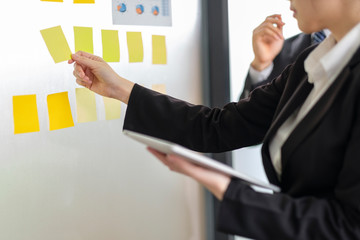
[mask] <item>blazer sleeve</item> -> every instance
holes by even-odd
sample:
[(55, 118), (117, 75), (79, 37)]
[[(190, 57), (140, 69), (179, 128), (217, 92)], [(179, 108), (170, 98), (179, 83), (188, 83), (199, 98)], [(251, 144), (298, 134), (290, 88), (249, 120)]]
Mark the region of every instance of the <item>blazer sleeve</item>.
[(357, 109), (353, 119), (352, 132), (350, 138), (346, 145), (342, 167), (337, 179), (337, 183), (333, 190), (333, 196), (323, 198), (311, 196), (293, 197), (283, 193), (271, 194), (257, 192), (239, 180), (233, 178), (225, 194), (220, 206), (217, 225), (219, 230), (232, 234), (244, 236), (251, 238), (266, 240), (280, 239), (284, 240), (309, 239), (322, 239), (326, 240), (337, 239), (360, 239), (360, 133), (360, 97), (358, 97), (356, 105)]
[(202, 152), (222, 152), (261, 143), (271, 123), (287, 77), (285, 72), (282, 78), (277, 79), (276, 83), (267, 86), (254, 92), (251, 98), (228, 104), (221, 108), (211, 108), (200, 105), (194, 105), (184, 101), (161, 94), (137, 85), (135, 85), (130, 96), (124, 123), (124, 129), (142, 133), (174, 142), (194, 150)]
[(248, 97), (250, 92), (253, 90), (252, 79), (249, 72), (248, 73), (244, 83), (244, 87), (239, 99), (240, 100)]

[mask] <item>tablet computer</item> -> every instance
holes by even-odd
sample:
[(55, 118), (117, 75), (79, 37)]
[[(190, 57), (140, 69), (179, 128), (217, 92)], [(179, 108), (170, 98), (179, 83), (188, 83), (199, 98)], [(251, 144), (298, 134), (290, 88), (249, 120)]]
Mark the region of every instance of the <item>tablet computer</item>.
[(277, 186), (257, 179), (237, 171), (229, 166), (212, 159), (201, 154), (174, 143), (143, 134), (127, 130), (123, 130), (124, 134), (129, 137), (152, 148), (157, 150), (166, 154), (174, 154), (182, 157), (195, 164), (214, 170), (218, 171), (232, 177), (235, 177), (241, 179), (248, 184), (268, 189), (278, 193), (281, 189)]

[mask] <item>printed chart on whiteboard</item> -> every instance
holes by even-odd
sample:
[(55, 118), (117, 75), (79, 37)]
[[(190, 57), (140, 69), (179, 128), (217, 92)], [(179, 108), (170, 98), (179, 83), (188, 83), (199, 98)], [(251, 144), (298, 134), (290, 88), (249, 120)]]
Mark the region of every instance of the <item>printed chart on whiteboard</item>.
[(138, 25), (161, 26), (172, 26), (171, 7), (171, 0), (142, 0), (138, 1), (128, 0), (112, 0), (112, 9), (113, 25)]

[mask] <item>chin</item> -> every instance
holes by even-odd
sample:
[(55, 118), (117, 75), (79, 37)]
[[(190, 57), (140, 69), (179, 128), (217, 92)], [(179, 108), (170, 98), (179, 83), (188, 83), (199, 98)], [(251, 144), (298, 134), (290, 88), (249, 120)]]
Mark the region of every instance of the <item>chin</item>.
[(317, 29), (313, 27), (309, 26), (309, 24), (302, 24), (299, 22), (298, 21), (298, 26), (301, 31), (306, 34), (310, 34), (314, 32), (320, 31), (322, 29)]

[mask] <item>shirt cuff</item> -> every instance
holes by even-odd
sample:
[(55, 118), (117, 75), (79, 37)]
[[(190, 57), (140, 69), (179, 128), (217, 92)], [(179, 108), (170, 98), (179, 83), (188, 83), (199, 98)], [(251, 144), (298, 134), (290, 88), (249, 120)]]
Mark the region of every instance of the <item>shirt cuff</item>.
[(255, 70), (251, 65), (250, 67), (249, 72), (250, 78), (251, 76), (252, 85), (255, 85), (267, 79), (270, 75), (273, 69), (274, 65), (272, 62), (268, 67), (261, 71), (259, 71)]

